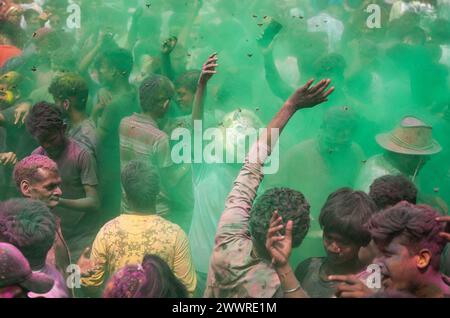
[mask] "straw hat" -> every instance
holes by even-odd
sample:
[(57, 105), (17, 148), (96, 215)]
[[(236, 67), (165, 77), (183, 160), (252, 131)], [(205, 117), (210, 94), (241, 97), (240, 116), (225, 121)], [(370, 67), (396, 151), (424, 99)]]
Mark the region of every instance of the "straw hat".
[(377, 135), (376, 138), (377, 143), (383, 148), (392, 152), (410, 155), (430, 155), (438, 153), (442, 150), (442, 148), (437, 141), (432, 138), (432, 127), (415, 117), (409, 116), (403, 119), (397, 128), (390, 132)]

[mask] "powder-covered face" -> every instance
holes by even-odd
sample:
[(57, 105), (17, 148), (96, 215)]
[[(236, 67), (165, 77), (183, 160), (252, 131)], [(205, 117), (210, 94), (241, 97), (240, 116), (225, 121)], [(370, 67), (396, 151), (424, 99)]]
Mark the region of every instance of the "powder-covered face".
[(58, 204), (59, 200), (62, 195), (61, 185), (62, 181), (60, 176), (58, 172), (45, 169), (38, 169), (39, 177), (35, 180), (33, 182), (29, 182), (26, 189), (22, 184), (21, 188), (22, 192), (25, 197), (43, 202), (51, 209), (55, 208)]
[(176, 90), (177, 99), (177, 103), (183, 113), (188, 114), (192, 111), (192, 107), (194, 99), (194, 93), (193, 93), (186, 88), (185, 87), (181, 87)]
[(413, 291), (417, 279), (420, 275), (418, 264), (418, 256), (413, 253), (405, 246), (401, 244), (401, 237), (397, 237), (387, 245), (377, 244), (380, 255), (373, 261), (382, 266), (382, 276), (383, 274), (382, 283), (384, 288), (387, 289), (405, 291)]
[(329, 232), (324, 232), (323, 237), (323, 241), (324, 247), (326, 251), (328, 260), (334, 264), (341, 264), (358, 259), (358, 253), (360, 249), (360, 245), (345, 237), (337, 233)]

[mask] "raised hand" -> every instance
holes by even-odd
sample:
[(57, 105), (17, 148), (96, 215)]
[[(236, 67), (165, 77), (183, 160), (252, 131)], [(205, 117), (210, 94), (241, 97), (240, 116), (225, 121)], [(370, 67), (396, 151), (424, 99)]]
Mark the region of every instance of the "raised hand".
[(0, 153), (0, 165), (5, 165), (3, 166), (10, 165), (15, 165), (17, 162), (17, 158), (15, 153), (11, 152), (7, 153)]
[(15, 122), (14, 120), (14, 125), (19, 125), (24, 124), (27, 117), (28, 116), (32, 106), (30, 103), (25, 102), (20, 104), (16, 107), (16, 108), (14, 112)]
[(306, 85), (300, 88), (292, 94), (286, 103), (296, 108), (296, 109), (311, 108), (324, 102), (328, 101), (328, 96), (334, 91), (334, 87), (328, 88), (331, 82), (331, 79), (323, 80), (319, 81), (315, 86), (310, 87), (314, 81), (313, 79), (308, 81)]
[[(266, 248), (268, 252), (272, 259), (272, 263), (277, 267), (281, 267), (287, 264), (292, 250), (292, 233), (293, 221), (288, 221), (285, 227), (282, 219), (279, 215), (277, 211), (275, 211), (270, 221), (270, 224), (266, 240)], [(285, 228), (285, 236), (281, 235), (280, 232)]]
[(209, 56), (207, 61), (203, 64), (202, 71), (199, 79), (199, 83), (205, 85), (206, 85), (209, 80), (217, 73), (216, 68), (217, 67), (218, 67), (217, 61), (218, 61), (218, 53), (214, 53)]
[(161, 53), (165, 55), (171, 54), (173, 50), (174, 50), (176, 46), (178, 41), (177, 37), (173, 36), (163, 41), (161, 48)]

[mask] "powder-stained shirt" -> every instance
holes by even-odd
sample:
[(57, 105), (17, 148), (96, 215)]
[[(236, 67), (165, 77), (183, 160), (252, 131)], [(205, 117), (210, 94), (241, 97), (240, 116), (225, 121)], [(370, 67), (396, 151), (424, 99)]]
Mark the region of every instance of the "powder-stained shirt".
[(165, 168), (172, 165), (172, 161), (170, 155), (169, 139), (167, 134), (159, 129), (157, 123), (150, 117), (136, 113), (129, 117), (123, 119), (120, 126), (120, 141), (121, 163), (122, 168), (129, 162), (133, 160), (141, 160), (149, 162), (158, 168)]
[(75, 126), (71, 126), (67, 132), (67, 136), (73, 139), (78, 142), (85, 147), (95, 156), (96, 153), (97, 141), (96, 129), (94, 121), (91, 119), (86, 119), (82, 121), (82, 122)]
[(87, 286), (100, 286), (111, 276), (120, 269), (128, 265), (136, 265), (141, 264), (145, 255), (154, 254), (162, 258), (172, 270), (177, 278), (187, 287), (188, 292), (192, 295), (195, 291), (197, 280), (194, 266), (192, 261), (189, 243), (186, 234), (178, 225), (172, 223), (157, 215), (138, 215), (124, 214), (109, 222), (100, 230), (92, 246), (91, 261), (97, 266), (82, 278), (82, 285)]
[(253, 251), (253, 244), (249, 230), (250, 211), (258, 188), (263, 178), (261, 163), (251, 163), (247, 160), (236, 180), (233, 188), (227, 199), (225, 207), (216, 233), (215, 244), (211, 259), (206, 288), (204, 296), (211, 298), (271, 298), (281, 296), (280, 279), (270, 262), (265, 261), (255, 255)]
[[(62, 181), (61, 188), (63, 194), (63, 198), (72, 200), (81, 199), (86, 197), (84, 186), (97, 186), (98, 182), (96, 168), (96, 161), (91, 153), (72, 139), (68, 139), (67, 146), (59, 158), (52, 158), (57, 164)], [(61, 218), (61, 224), (63, 235), (67, 239), (80, 233), (78, 226), (85, 213), (57, 206), (53, 212)], [(44, 148), (40, 147), (33, 152), (33, 154), (48, 156)]]

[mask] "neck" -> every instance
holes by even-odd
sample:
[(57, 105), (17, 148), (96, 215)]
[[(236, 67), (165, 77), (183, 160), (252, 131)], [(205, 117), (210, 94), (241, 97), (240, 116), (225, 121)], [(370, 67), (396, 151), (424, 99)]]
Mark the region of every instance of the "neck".
[(87, 117), (84, 113), (73, 110), (72, 111), (70, 115), (71, 124), (74, 126), (76, 126), (80, 123), (84, 121)]
[(131, 209), (124, 214), (135, 215), (145, 216), (148, 215), (155, 215), (156, 213), (156, 206), (154, 205), (145, 210), (141, 209), (137, 209), (129, 208)]
[(407, 176), (411, 176), (414, 175), (415, 170), (411, 168), (407, 165), (405, 165), (401, 157), (402, 156), (391, 152), (385, 152), (384, 155), (385, 159), (392, 165), (397, 169)]
[(441, 273), (433, 270), (422, 275), (421, 279), (417, 282), (413, 289), (413, 294), (420, 298), (433, 298), (442, 297), (446, 294), (450, 294), (450, 288), (443, 280)]
[(330, 262), (328, 258), (326, 258), (322, 266), (322, 270), (323, 272), (326, 276), (333, 275), (340, 275), (355, 274), (359, 272), (363, 269), (363, 265), (362, 264), (358, 259), (354, 259), (344, 263), (340, 264), (335, 264)]

